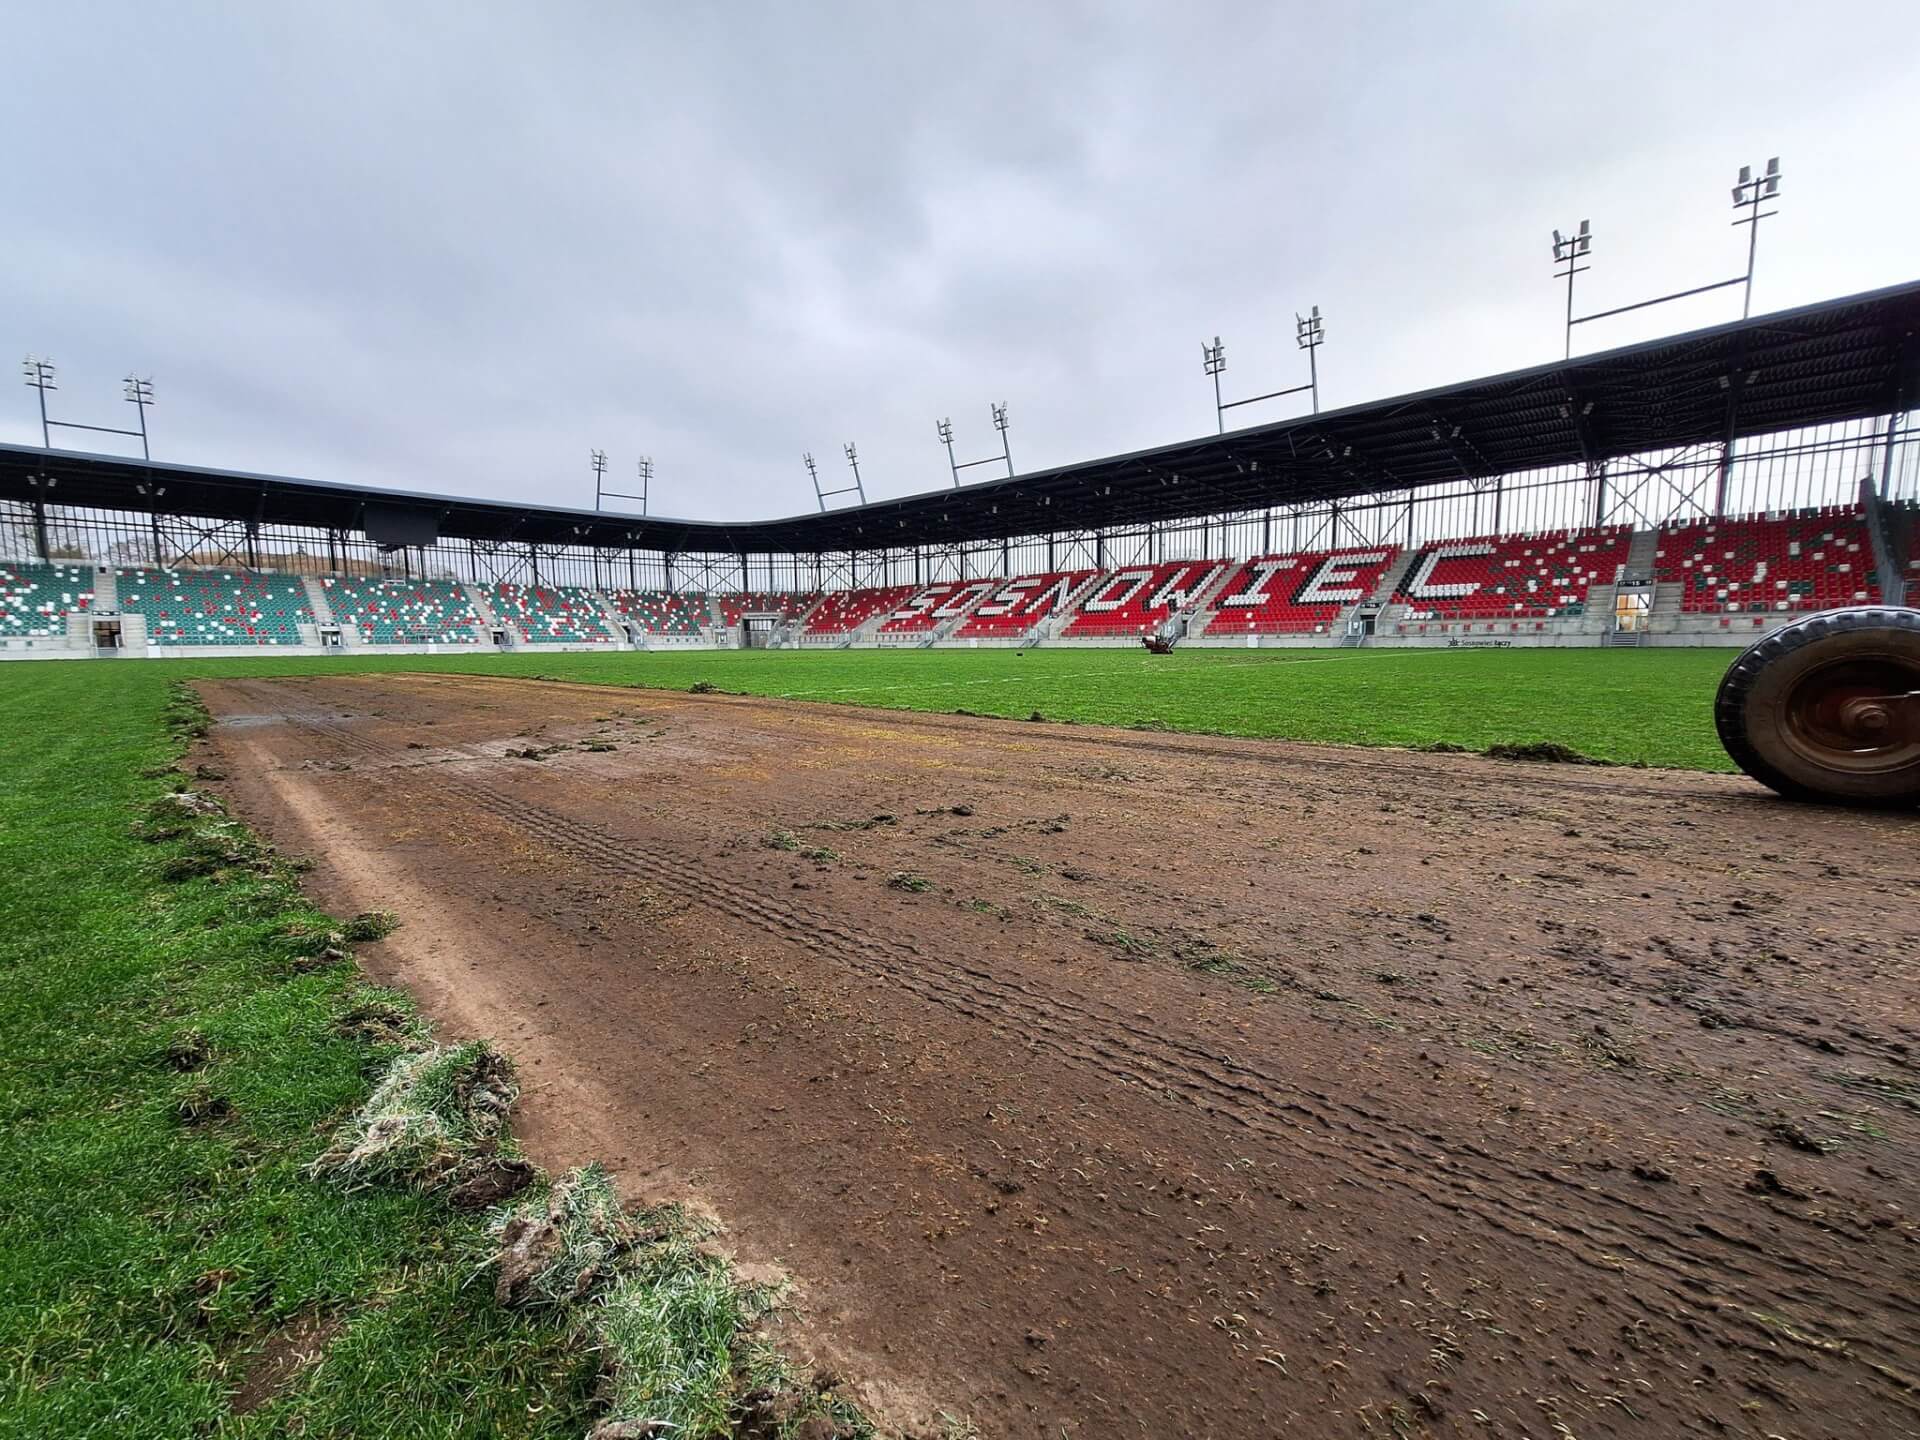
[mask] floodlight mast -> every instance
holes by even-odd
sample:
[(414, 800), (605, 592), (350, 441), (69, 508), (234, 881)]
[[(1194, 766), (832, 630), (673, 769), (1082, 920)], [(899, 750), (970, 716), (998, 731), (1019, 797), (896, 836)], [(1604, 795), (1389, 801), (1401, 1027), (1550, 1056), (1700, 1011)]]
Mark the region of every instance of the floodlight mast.
[(1224, 347), (1220, 337), (1216, 336), (1210, 347), (1203, 340), (1203, 371), (1212, 378), (1216, 401), (1217, 433), (1224, 434), (1224, 408), (1219, 377), (1225, 366)]
[(47, 409), (46, 392), (57, 389), (55, 364), (49, 359), (28, 355), (22, 363), (26, 385), (37, 390), (43, 433), (43, 448), (51, 449), (50, 431), (55, 427), (138, 438), (142, 444), (143, 459), (151, 459), (146, 421), (146, 408), (155, 402), (152, 378), (140, 379), (130, 375), (124, 381), (124, 398), (139, 407), (139, 428), (108, 427), (51, 419)]
[(827, 500), (846, 494), (857, 494), (861, 505), (866, 503), (863, 484), (859, 473), (857, 451), (853, 442), (848, 442), (842, 447), (853, 471), (854, 481), (852, 485), (832, 490), (823, 489), (814, 458), (809, 451), (803, 455), (803, 460), (813, 484), (821, 513), (827, 512)]
[(641, 485), (640, 493), (608, 491), (604, 489), (604, 476), (606, 457), (603, 451), (593, 450), (592, 455), (596, 478), (596, 511), (601, 511), (605, 498), (620, 498), (636, 500), (640, 503), (640, 516), (645, 517), (648, 513), (648, 502), (654, 465), (652, 457), (646, 456), (639, 458), (637, 472)]
[(983, 465), (1005, 464), (1008, 479), (1014, 475), (1010, 454), (1008, 408), (1006, 402), (990, 403), (993, 426), (1001, 435), (1003, 452), (1001, 456), (966, 462), (957, 462), (954, 450), (954, 429), (950, 418), (944, 418), (937, 422), (937, 432), (947, 452), (953, 488), (960, 489), (960, 471)]
[(1577, 263), (1591, 253), (1591, 237), (1590, 220), (1583, 219), (1574, 235), (1564, 237), (1557, 228), (1553, 230), (1553, 258), (1556, 266), (1564, 264), (1567, 269), (1554, 271), (1556, 278), (1564, 278), (1567, 283), (1564, 358), (1570, 358), (1572, 327), (1576, 322), (1573, 315), (1574, 276), (1592, 267)]
[(1761, 220), (1777, 214), (1775, 210), (1761, 211), (1761, 205), (1776, 198), (1780, 194), (1781, 172), (1779, 156), (1768, 159), (1763, 175), (1756, 178), (1752, 175), (1751, 167), (1742, 165), (1737, 182), (1732, 188), (1733, 204), (1735, 211), (1746, 209), (1746, 214), (1732, 222), (1735, 226), (1746, 225), (1749, 229), (1749, 250), (1743, 300), (1743, 319), (1750, 318), (1752, 288), (1756, 264), (1758, 227)]
[(1223, 341), (1217, 335), (1210, 344), (1203, 341), (1203, 372), (1212, 378), (1215, 392), (1217, 433), (1225, 434), (1225, 411), (1301, 393), (1311, 393), (1313, 413), (1319, 412), (1316, 350), (1324, 340), (1324, 328), (1319, 308), (1316, 304), (1306, 317), (1296, 312), (1296, 343), (1308, 353), (1310, 376), (1309, 383), (1230, 402), (1222, 399), (1220, 376), (1226, 365)]
[(1316, 351), (1324, 339), (1324, 328), (1318, 304), (1312, 306), (1308, 317), (1302, 317), (1296, 311), (1296, 336), (1298, 348), (1305, 349), (1309, 357), (1312, 404), (1313, 414), (1319, 414)]
[(1780, 194), (1781, 172), (1778, 156), (1769, 159), (1762, 175), (1755, 177), (1751, 166), (1742, 166), (1732, 192), (1734, 209), (1747, 212), (1731, 223), (1749, 226), (1749, 250), (1745, 274), (1650, 299), (1578, 317), (1572, 314), (1572, 259), (1586, 255), (1587, 224), (1583, 220), (1580, 234), (1565, 241), (1555, 230), (1555, 263), (1567, 262), (1570, 270), (1554, 272), (1568, 279), (1567, 336), (1566, 356), (1570, 358), (1572, 327), (1729, 287), (1742, 286), (1744, 291), (1742, 319), (1750, 318), (1759, 222), (1779, 212), (1760, 208)]
[(124, 399), (136, 405), (139, 418), (139, 436), (142, 443), (143, 459), (150, 459), (146, 414), (147, 407), (155, 402), (151, 377), (139, 378), (129, 374), (124, 381)]
[(27, 355), (23, 361), (23, 371), (26, 384), (38, 392), (39, 409), (43, 432), (43, 448), (50, 449), (50, 423), (48, 418), (46, 398), (47, 391), (58, 388), (55, 382), (55, 365), (50, 359)]

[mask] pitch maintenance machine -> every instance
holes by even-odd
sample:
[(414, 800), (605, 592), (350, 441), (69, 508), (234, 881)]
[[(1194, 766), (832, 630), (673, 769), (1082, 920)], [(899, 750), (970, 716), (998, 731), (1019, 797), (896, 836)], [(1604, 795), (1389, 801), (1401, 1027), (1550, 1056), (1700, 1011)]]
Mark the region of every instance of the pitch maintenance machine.
[(1741, 770), (1789, 799), (1885, 807), (1920, 805), (1920, 610), (1868, 605), (1815, 613), (1758, 641), (1739, 656), (1722, 679), (1715, 701), (1715, 720), (1722, 744)]

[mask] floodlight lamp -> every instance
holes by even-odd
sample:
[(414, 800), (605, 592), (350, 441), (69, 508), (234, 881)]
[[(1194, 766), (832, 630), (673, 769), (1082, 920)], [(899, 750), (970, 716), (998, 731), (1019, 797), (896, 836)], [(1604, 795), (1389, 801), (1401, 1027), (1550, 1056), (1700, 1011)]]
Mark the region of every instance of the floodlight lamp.
[(994, 427), (1004, 432), (1009, 427), (1008, 414), (1008, 408), (1006, 402), (991, 405)]
[(1746, 165), (1742, 165), (1739, 170), (1738, 181), (1741, 186), (1744, 187), (1750, 184), (1752, 179), (1752, 171), (1750, 166)]

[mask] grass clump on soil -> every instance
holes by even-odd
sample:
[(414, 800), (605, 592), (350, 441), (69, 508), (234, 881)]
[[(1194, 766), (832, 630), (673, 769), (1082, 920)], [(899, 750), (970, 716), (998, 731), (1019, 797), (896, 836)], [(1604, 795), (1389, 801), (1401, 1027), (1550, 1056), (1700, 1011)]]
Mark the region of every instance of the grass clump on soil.
[(1489, 758), (1513, 761), (1583, 765), (1608, 765), (1614, 763), (1587, 755), (1562, 744), (1551, 742), (1531, 742), (1527, 743), (1498, 743), (1487, 747), (1482, 753)]
[(380, 940), (391, 934), (399, 925), (398, 917), (391, 911), (371, 911), (357, 914), (343, 926), (340, 933), (343, 939), (350, 943), (366, 943)]
[(545, 1195), (529, 1203), (497, 1212), (489, 1225), (499, 1249), (496, 1258), (496, 1296), (503, 1304), (561, 1306), (582, 1301), (614, 1274), (614, 1261), (643, 1234), (625, 1214), (605, 1169), (595, 1164), (575, 1170), (553, 1183)]
[(891, 888), (910, 893), (920, 893), (932, 890), (935, 883), (930, 879), (914, 872), (902, 870), (891, 872), (886, 883)]
[[(870, 817), (856, 820), (831, 820), (812, 822), (806, 828), (832, 832), (844, 832), (868, 830), (897, 823), (897, 817), (891, 813), (881, 812)], [(970, 809), (965, 813), (971, 813)]]
[(601, 1436), (673, 1435), (702, 1440), (731, 1434), (735, 1398), (734, 1346), (753, 1317), (746, 1294), (735, 1287), (723, 1261), (699, 1252), (684, 1234), (653, 1247), (607, 1289), (592, 1323), (610, 1373), (609, 1417), (595, 1432)]
[(670, 1204), (628, 1216), (606, 1172), (596, 1164), (573, 1171), (554, 1183), (543, 1197), (497, 1213), (490, 1229), (495, 1241), (495, 1293), (503, 1304), (568, 1313), (602, 1364), (606, 1415), (590, 1433), (594, 1440), (633, 1440), (637, 1437), (806, 1437), (810, 1440), (873, 1436), (873, 1428), (851, 1403), (833, 1394), (835, 1377), (810, 1375), (789, 1363), (762, 1331), (780, 1304), (778, 1288), (738, 1283), (726, 1262), (703, 1247), (709, 1233)]
[(842, 857), (829, 847), (806, 845), (794, 832), (784, 829), (773, 829), (765, 838), (764, 843), (769, 848), (794, 853), (804, 859), (820, 863), (831, 863), (839, 861)]
[(436, 1047), (395, 1057), (368, 1100), (336, 1130), (329, 1146), (313, 1163), (313, 1173), (335, 1179), (351, 1189), (378, 1184), (397, 1184), (432, 1190), (478, 1173), (500, 1148), (508, 1113), (519, 1092), (508, 1063), (482, 1041), (451, 1047)]

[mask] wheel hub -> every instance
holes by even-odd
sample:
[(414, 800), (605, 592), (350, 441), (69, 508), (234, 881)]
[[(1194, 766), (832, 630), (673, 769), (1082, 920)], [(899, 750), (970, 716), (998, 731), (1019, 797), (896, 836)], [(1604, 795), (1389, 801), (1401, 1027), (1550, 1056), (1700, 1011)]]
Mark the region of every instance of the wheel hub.
[(1891, 760), (1903, 762), (1908, 751), (1920, 743), (1920, 692), (1905, 688), (1917, 678), (1900, 665), (1863, 664), (1857, 661), (1818, 668), (1801, 677), (1788, 695), (1785, 710), (1787, 739), (1800, 753), (1823, 764), (1857, 770), (1874, 769)]
[(1882, 743), (1911, 728), (1920, 713), (1920, 691), (1906, 694), (1856, 698), (1846, 701), (1840, 708), (1839, 718), (1841, 727), (1848, 735), (1869, 743)]

